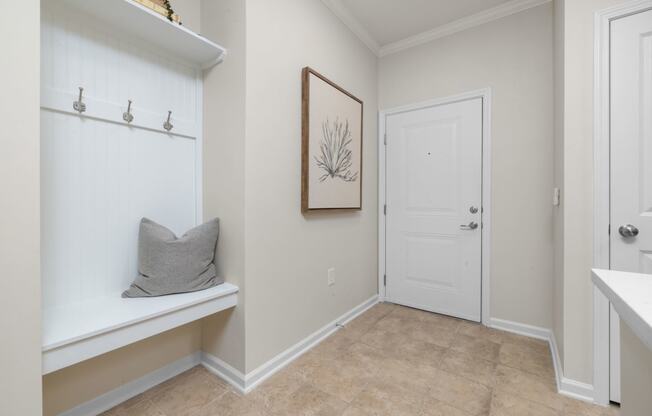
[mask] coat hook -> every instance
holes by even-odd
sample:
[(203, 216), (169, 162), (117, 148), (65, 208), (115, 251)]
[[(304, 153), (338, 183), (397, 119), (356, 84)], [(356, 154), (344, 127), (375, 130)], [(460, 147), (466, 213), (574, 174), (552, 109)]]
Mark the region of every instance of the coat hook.
[(133, 114), (131, 114), (131, 110), (132, 100), (128, 100), (128, 106), (127, 111), (123, 113), (123, 120), (128, 123), (130, 123), (132, 122), (134, 118)]
[(168, 111), (168, 116), (166, 121), (163, 125), (164, 129), (169, 132), (170, 131), (172, 130), (173, 126), (170, 121), (172, 111)]
[(86, 105), (83, 101), (83, 90), (85, 90), (81, 87), (79, 87), (79, 96), (78, 100), (73, 102), (73, 109), (79, 113), (80, 114), (86, 111)]

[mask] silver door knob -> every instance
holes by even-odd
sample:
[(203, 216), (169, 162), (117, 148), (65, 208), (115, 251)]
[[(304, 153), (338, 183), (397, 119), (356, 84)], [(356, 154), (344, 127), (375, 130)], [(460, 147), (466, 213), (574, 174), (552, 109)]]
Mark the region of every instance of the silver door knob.
[(629, 224), (628, 225), (622, 226), (619, 227), (619, 232), (621, 236), (627, 238), (631, 238), (636, 237), (639, 233), (639, 232), (638, 228), (633, 225)]
[(475, 222), (473, 221), (466, 225), (460, 225), (460, 229), (465, 230), (473, 230), (477, 229), (479, 225)]

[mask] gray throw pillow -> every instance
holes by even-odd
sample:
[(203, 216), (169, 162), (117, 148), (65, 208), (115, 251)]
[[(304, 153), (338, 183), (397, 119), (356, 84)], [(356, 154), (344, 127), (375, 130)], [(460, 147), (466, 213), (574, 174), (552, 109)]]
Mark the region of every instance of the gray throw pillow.
[(203, 290), (223, 283), (225, 279), (217, 277), (214, 262), (215, 253), (219, 232), (219, 220), (215, 219), (192, 229), (179, 238), (170, 230), (144, 217), (140, 222), (138, 256), (138, 268), (139, 274), (129, 289), (122, 293), (122, 297), (126, 298), (159, 296)]

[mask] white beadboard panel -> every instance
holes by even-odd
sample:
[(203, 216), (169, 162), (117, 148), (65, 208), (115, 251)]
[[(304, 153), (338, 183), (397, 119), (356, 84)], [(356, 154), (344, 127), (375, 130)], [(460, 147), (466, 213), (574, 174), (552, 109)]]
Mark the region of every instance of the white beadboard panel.
[[(201, 71), (193, 65), (181, 62), (155, 47), (117, 33), (104, 23), (57, 2), (43, 1), (42, 5), (41, 92), (41, 153), (42, 279), (44, 311), (93, 299), (116, 296), (130, 284), (137, 272), (138, 223), (142, 217), (148, 217), (181, 234), (201, 221), (201, 104), (202, 90)], [(77, 99), (78, 87), (83, 87), (87, 110), (82, 117), (72, 110), (72, 102)], [(121, 119), (130, 98), (135, 121), (129, 126)], [(162, 129), (168, 110), (173, 110), (171, 134)]]
[(126, 37), (107, 26), (101, 21), (55, 2), (45, 2), (42, 13), (42, 94), (44, 98), (41, 106), (59, 111), (72, 112), (72, 98), (76, 99), (79, 87), (83, 87), (87, 110), (84, 115), (123, 124), (122, 113), (126, 110), (128, 98), (133, 100), (132, 111), (135, 117), (133, 125), (161, 130), (168, 111), (172, 111), (173, 134), (181, 134), (195, 136), (201, 127), (199, 121), (198, 96), (201, 92), (197, 87), (198, 69), (167, 56), (165, 52), (154, 47)]
[(42, 248), (44, 305), (45, 309), (118, 292), (125, 289), (133, 279), (136, 272), (138, 223), (145, 216), (164, 224), (179, 235), (196, 224), (195, 140), (167, 135), (145, 130), (132, 129), (96, 120), (84, 119), (55, 112), (42, 110)]

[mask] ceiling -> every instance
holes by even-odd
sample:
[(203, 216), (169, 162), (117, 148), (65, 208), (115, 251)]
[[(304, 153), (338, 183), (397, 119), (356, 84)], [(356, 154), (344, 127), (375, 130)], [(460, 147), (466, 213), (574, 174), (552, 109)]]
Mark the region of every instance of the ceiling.
[(359, 38), (376, 53), (381, 56), (422, 43), (499, 18), (548, 2), (550, 0), (322, 0)]

